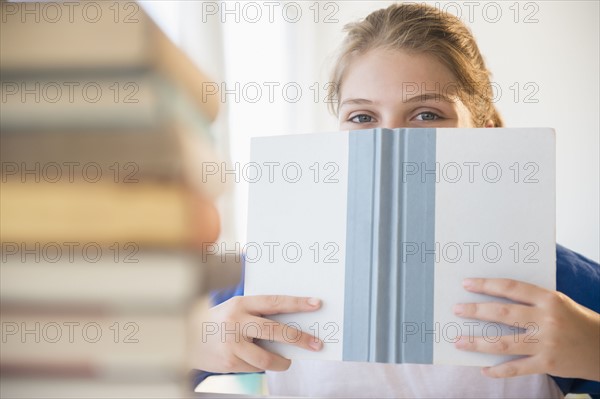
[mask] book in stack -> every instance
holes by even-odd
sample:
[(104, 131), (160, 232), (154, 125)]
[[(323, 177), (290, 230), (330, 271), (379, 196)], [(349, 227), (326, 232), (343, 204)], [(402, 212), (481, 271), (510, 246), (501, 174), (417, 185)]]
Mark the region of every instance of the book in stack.
[(208, 78), (174, 45), (136, 3), (52, 3), (54, 14), (48, 14), (45, 3), (1, 3), (1, 146), (2, 177), (0, 195), (2, 349), (0, 357), (1, 397), (182, 397), (185, 388), (188, 329), (186, 321), (190, 305), (204, 289), (201, 249), (219, 237), (219, 219), (214, 202), (223, 189), (218, 179), (204, 179), (199, 175), (201, 163), (219, 161), (209, 132), (218, 109), (218, 102), (202, 91)]

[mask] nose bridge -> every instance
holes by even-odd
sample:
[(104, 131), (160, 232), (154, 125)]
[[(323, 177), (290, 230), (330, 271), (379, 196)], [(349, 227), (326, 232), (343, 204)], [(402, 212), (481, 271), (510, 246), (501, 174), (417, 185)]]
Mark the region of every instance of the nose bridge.
[(392, 110), (387, 113), (384, 117), (381, 122), (381, 126), (378, 127), (387, 128), (391, 128), (389, 129), (405, 127), (406, 122), (403, 118), (402, 113), (398, 110)]

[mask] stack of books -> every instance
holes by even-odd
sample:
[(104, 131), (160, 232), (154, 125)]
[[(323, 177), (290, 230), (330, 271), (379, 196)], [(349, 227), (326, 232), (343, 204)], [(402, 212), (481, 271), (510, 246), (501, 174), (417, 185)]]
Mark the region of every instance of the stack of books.
[(191, 304), (204, 289), (202, 249), (219, 238), (220, 224), (214, 201), (224, 188), (217, 174), (208, 179), (201, 175), (203, 163), (218, 164), (209, 129), (218, 111), (218, 102), (203, 92), (208, 78), (174, 45), (136, 3), (126, 2), (30, 3), (1, 3), (1, 136), (0, 155), (2, 166), (0, 197), (1, 269), (1, 306), (0, 397), (181, 397), (188, 388), (185, 383), (188, 330), (187, 317)]

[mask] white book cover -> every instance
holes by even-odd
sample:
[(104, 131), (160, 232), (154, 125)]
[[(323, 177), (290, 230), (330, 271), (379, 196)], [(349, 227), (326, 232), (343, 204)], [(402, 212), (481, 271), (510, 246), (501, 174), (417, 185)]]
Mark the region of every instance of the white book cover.
[(274, 294), (319, 297), (323, 307), (316, 312), (276, 315), (271, 318), (320, 337), (325, 343), (320, 352), (310, 352), (288, 344), (264, 342), (266, 346), (285, 357), (402, 363), (452, 364), (482, 366), (500, 363), (508, 357), (455, 350), (454, 343), (458, 335), (495, 336), (523, 332), (510, 326), (459, 318), (451, 310), (455, 303), (502, 300), (464, 291), (461, 280), (470, 277), (499, 277), (516, 279), (555, 290), (555, 132), (549, 128), (452, 129), (381, 129), (257, 138), (252, 141), (251, 164), (256, 171), (250, 183), (246, 254), (245, 295)]

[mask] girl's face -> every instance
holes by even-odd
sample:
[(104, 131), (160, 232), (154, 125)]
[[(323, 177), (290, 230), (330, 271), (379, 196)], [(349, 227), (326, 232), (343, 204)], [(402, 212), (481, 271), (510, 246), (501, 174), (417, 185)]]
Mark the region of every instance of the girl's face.
[(410, 54), (404, 51), (375, 49), (352, 60), (346, 71), (340, 88), (339, 125), (341, 130), (353, 130), (380, 127), (385, 128), (414, 127), (473, 127), (471, 113), (458, 97), (455, 79), (445, 66), (432, 56), (427, 54)]

